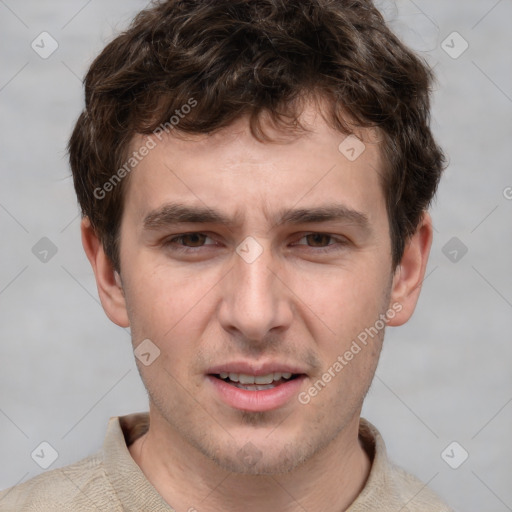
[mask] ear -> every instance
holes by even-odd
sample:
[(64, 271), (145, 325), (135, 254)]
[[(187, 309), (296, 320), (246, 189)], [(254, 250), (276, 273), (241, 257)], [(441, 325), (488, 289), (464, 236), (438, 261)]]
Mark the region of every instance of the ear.
[(81, 223), (81, 234), (83, 247), (94, 272), (96, 280), (98, 292), (104, 311), (112, 322), (122, 327), (129, 327), (129, 322), (124, 293), (120, 276), (114, 269), (110, 260), (104, 252), (103, 245), (97, 236), (88, 218), (84, 217)]
[(390, 305), (397, 314), (386, 323), (391, 326), (397, 326), (402, 325), (408, 321), (414, 312), (420, 293), (425, 274), (428, 259), (431, 247), (433, 235), (432, 221), (428, 211), (424, 213), (416, 231), (407, 242), (405, 248), (403, 256), (400, 263), (396, 269), (393, 278), (389, 307)]

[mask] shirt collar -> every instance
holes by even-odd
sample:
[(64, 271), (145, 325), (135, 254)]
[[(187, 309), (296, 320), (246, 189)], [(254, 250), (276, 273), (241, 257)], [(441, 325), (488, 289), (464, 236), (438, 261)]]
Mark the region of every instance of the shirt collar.
[[(110, 418), (103, 447), (104, 463), (106, 474), (125, 510), (135, 511), (150, 510), (157, 512), (171, 512), (175, 511), (163, 499), (157, 491), (147, 479), (142, 471), (131, 456), (127, 446), (146, 432), (149, 427), (149, 413), (135, 413), (129, 415)], [(388, 459), (384, 442), (378, 430), (367, 420), (360, 418), (359, 437), (372, 463), (370, 473), (364, 488), (349, 508), (350, 512), (367, 510), (367, 503), (378, 503), (385, 508), (385, 497), (390, 494), (390, 474), (395, 471)]]
[(123, 507), (123, 511), (138, 512), (142, 510), (150, 510), (156, 512), (174, 512), (148, 480), (131, 456), (127, 446), (146, 431), (149, 425), (149, 413), (135, 413), (129, 415), (110, 418), (103, 446), (103, 458), (106, 475)]

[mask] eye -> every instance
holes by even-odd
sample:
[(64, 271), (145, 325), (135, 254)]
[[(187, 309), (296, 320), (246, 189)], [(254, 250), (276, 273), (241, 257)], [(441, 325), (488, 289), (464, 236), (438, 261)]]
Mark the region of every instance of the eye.
[[(306, 245), (310, 247), (322, 248), (338, 244), (346, 245), (347, 241), (343, 238), (335, 237), (327, 233), (309, 233), (300, 238), (296, 245)], [(305, 239), (305, 244), (300, 242)]]
[[(215, 242), (209, 237), (205, 233), (197, 232), (192, 232), (188, 233), (185, 233), (171, 237), (165, 241), (165, 246), (176, 246), (184, 248), (198, 248), (207, 245), (213, 245)], [(210, 243), (206, 243), (207, 239), (211, 241)]]
[[(175, 252), (176, 254), (181, 253), (192, 255), (197, 255), (204, 254), (202, 249), (213, 248), (219, 244), (207, 234), (202, 232), (189, 232), (175, 235), (167, 239), (163, 242), (163, 246), (168, 250)], [(332, 235), (328, 233), (316, 232), (312, 232), (304, 234), (293, 243), (292, 246), (300, 247), (313, 252), (317, 254), (323, 252), (329, 252), (343, 249), (348, 244), (348, 240), (344, 237)]]
[[(307, 245), (314, 247), (324, 247), (330, 245), (333, 239), (332, 236), (325, 233), (311, 233), (304, 236), (301, 240), (305, 238)], [(298, 245), (303, 245), (302, 243)]]

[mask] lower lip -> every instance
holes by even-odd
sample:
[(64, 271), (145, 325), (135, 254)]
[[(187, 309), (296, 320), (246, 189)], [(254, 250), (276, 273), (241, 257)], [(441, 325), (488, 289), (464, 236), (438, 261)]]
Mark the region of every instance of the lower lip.
[(214, 376), (208, 375), (208, 379), (213, 385), (216, 391), (227, 405), (237, 409), (253, 412), (270, 411), (284, 406), (293, 396), (297, 394), (305, 377), (303, 375), (286, 382), (280, 384), (270, 389), (252, 391), (238, 388)]

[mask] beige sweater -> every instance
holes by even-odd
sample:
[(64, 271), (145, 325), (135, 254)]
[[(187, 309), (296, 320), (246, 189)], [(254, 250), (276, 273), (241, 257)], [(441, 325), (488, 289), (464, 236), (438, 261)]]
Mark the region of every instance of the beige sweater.
[[(147, 430), (149, 422), (148, 413), (139, 413), (110, 419), (103, 447), (99, 452), (71, 465), (43, 473), (22, 484), (0, 492), (0, 512), (88, 512), (92, 511), (123, 512), (130, 511), (173, 512), (172, 508), (162, 498), (144, 475), (129, 453), (127, 446)], [(442, 502), (419, 480), (394, 465), (388, 460), (384, 443), (377, 429), (366, 420), (361, 419), (360, 436), (368, 450), (372, 461), (372, 468), (365, 487), (353, 504), (349, 507), (348, 512), (453, 512), (450, 508)]]

